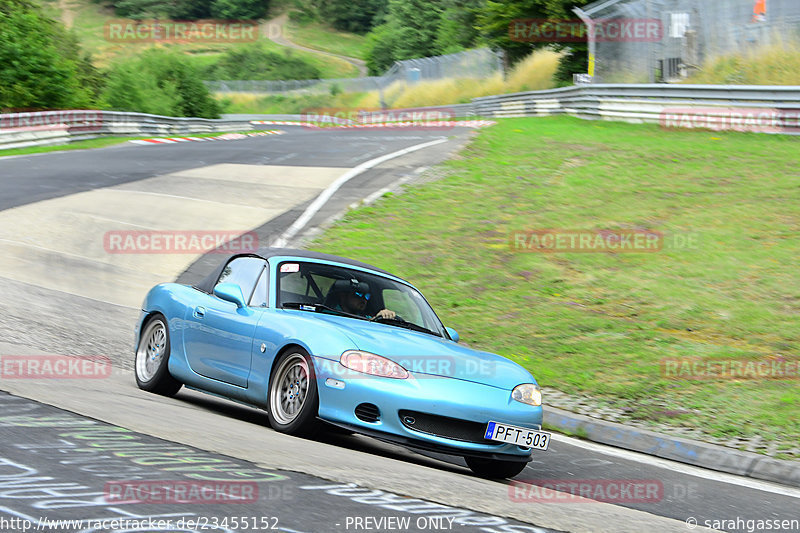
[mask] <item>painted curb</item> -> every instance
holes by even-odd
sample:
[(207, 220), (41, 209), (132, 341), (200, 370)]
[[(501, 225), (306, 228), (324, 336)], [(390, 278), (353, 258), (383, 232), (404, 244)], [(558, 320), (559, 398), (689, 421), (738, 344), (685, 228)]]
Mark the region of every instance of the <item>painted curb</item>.
[(198, 142), (238, 140), (253, 137), (272, 135), (280, 135), (286, 133), (281, 130), (270, 130), (248, 133), (228, 133), (211, 137), (165, 137), (142, 139), (132, 140), (128, 142), (130, 143), (141, 145), (174, 144), (184, 142)]
[(544, 423), (553, 428), (573, 434), (582, 430), (586, 440), (655, 456), (704, 468), (800, 488), (800, 462), (776, 459), (750, 452), (746, 452), (715, 445), (626, 426), (618, 423), (605, 421), (547, 406), (544, 413)]
[(467, 127), (477, 129), (496, 125), (496, 121), (486, 120), (476, 120), (454, 121), (447, 120), (439, 121), (420, 121), (382, 122), (350, 124), (336, 124), (332, 122), (285, 121), (252, 120), (250, 124), (257, 125), (271, 125), (300, 126), (309, 129), (318, 129), (322, 130), (333, 129), (370, 129), (375, 128), (398, 129), (451, 129), (455, 127)]

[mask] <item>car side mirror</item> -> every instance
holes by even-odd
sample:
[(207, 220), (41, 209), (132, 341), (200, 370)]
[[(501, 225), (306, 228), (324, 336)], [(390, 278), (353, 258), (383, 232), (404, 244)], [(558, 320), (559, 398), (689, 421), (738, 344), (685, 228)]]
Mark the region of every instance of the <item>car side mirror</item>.
[(247, 307), (243, 294), (239, 285), (230, 283), (219, 283), (214, 289), (214, 295), (223, 300), (236, 304), (238, 308), (242, 308)]
[(458, 343), (460, 338), (460, 337), (456, 330), (452, 328), (448, 327), (445, 328), (452, 341)]

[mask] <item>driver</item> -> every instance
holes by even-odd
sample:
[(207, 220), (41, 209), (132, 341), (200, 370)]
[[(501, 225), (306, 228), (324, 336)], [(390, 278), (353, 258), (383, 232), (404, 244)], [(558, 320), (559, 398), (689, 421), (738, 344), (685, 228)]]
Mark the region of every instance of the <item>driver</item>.
[(364, 312), (371, 295), (369, 285), (365, 282), (359, 282), (356, 280), (351, 280), (350, 285), (347, 290), (339, 291), (339, 302), (336, 308), (348, 313), (366, 317), (372, 320), (377, 319), (396, 319), (396, 312), (384, 308), (373, 317), (368, 316)]

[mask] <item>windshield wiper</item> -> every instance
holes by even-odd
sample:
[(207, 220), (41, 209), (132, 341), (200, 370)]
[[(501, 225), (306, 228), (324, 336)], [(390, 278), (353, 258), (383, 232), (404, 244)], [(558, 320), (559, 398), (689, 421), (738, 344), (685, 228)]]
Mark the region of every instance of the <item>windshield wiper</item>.
[(383, 322), (415, 331), (420, 332), (427, 333), (432, 335), (441, 337), (441, 335), (433, 331), (426, 328), (410, 322), (403, 320), (399, 320), (395, 318), (373, 318), (372, 321), (379, 322)]
[(332, 308), (323, 304), (309, 304), (297, 302), (286, 302), (282, 304), (282, 308), (295, 309), (313, 312), (326, 311), (348, 317), (364, 320), (369, 320), (362, 316), (345, 312), (345, 311)]

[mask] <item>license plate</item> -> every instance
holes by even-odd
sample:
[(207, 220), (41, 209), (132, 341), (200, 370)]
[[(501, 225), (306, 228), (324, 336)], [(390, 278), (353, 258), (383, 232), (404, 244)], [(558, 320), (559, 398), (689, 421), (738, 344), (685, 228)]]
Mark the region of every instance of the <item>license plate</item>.
[(547, 450), (550, 442), (551, 434), (520, 427), (490, 421), (486, 429), (485, 438), (490, 440), (514, 444), (521, 446), (533, 448), (541, 450)]

